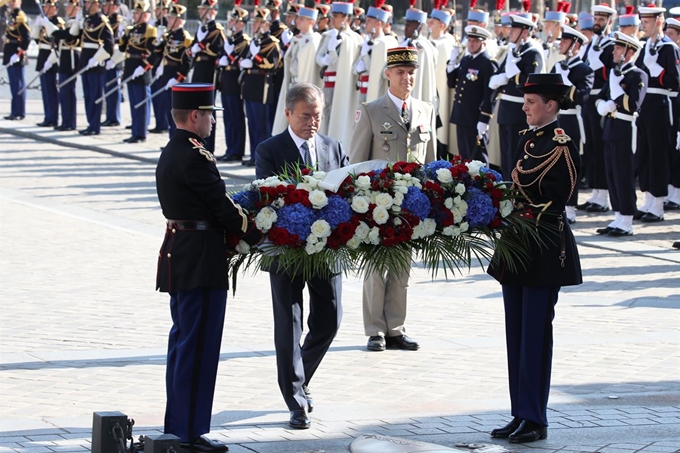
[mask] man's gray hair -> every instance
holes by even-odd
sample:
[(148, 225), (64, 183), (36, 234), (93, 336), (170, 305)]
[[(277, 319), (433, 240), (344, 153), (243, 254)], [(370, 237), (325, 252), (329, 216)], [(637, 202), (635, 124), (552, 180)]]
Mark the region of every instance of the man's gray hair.
[(309, 105), (319, 102), (322, 107), (323, 107), (325, 103), (323, 90), (312, 83), (304, 82), (302, 83), (295, 83), (288, 90), (285, 101), (285, 106), (289, 111), (293, 111), (298, 102), (302, 101)]

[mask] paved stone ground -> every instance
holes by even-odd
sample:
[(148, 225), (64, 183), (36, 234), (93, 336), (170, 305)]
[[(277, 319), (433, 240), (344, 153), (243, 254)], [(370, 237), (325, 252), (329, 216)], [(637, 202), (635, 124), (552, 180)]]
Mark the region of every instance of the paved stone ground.
[[(680, 253), (669, 248), (670, 241), (680, 239), (680, 214), (669, 214), (666, 221), (655, 225), (636, 225), (636, 235), (621, 242), (593, 236), (592, 230), (607, 220), (607, 214), (580, 217), (576, 230), (586, 283), (562, 291), (555, 321), (555, 355), (549, 417), (551, 424), (548, 440), (518, 447), (488, 438), (488, 432), (508, 420), (509, 400), (507, 395), (501, 297), (498, 285), (477, 268), (446, 282), (441, 276), (433, 281), (421, 268), (414, 268), (409, 301), (409, 333), (422, 343), (420, 352), (389, 351), (375, 354), (365, 351), (360, 307), (361, 281), (352, 275), (344, 280), (344, 325), (312, 384), (317, 405), (311, 430), (299, 432), (286, 429), (287, 413), (276, 384), (271, 309), (266, 274), (242, 275), (235, 297), (230, 297), (213, 416), (212, 436), (230, 442), (232, 452), (344, 452), (358, 434), (370, 432), (454, 446), (460, 443), (492, 443), (514, 451), (563, 452), (680, 452)], [(135, 434), (160, 433), (164, 404), (164, 356), (169, 320), (166, 296), (154, 292), (156, 256), (163, 234), (163, 219), (156, 200), (152, 163), (159, 151), (146, 147), (121, 146), (108, 139), (67, 136), (30, 126), (39, 121), (40, 100), (29, 101), (29, 117), (21, 122), (0, 122), (0, 326), (0, 452), (45, 453), (89, 450), (92, 411), (119, 410), (136, 420)], [(252, 170), (220, 164), (232, 188), (253, 177)], [(8, 103), (0, 103), (0, 116), (8, 114)]]

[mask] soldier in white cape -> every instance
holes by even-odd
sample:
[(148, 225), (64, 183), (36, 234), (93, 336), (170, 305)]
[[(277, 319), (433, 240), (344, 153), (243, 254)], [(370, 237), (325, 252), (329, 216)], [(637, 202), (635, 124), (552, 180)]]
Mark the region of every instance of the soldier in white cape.
[[(289, 86), (294, 83), (308, 82), (320, 86), (321, 80), (319, 73), (319, 68), (315, 60), (316, 53), (322, 36), (312, 30), (318, 14), (318, 9), (312, 8), (300, 7), (295, 21), (296, 26), (300, 31), (299, 35), (294, 36), (284, 58), (284, 77), (277, 105), (284, 106)], [(281, 133), (289, 126), (283, 108), (279, 107), (276, 113), (272, 130), (272, 136)]]

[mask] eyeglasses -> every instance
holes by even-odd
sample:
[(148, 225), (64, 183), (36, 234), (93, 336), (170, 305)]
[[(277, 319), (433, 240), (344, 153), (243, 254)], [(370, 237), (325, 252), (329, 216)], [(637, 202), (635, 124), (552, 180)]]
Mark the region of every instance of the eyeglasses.
[(320, 124), (320, 123), (322, 119), (322, 114), (315, 115), (313, 116), (308, 114), (305, 114), (301, 115), (296, 115), (299, 121), (300, 121), (307, 124), (313, 121), (316, 124)]

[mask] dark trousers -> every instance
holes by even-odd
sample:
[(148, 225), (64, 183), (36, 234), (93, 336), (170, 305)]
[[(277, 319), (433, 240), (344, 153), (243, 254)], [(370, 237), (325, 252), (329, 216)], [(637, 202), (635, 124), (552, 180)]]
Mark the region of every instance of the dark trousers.
[(44, 113), (44, 122), (57, 124), (59, 119), (58, 114), (59, 105), (57, 83), (57, 72), (55, 67), (40, 76), (41, 89)]
[(243, 101), (239, 95), (227, 95), (221, 92), (222, 105), (224, 109), (223, 114), (223, 119), (225, 130), (226, 155), (242, 157), (245, 153), (246, 129), (244, 106)]
[(24, 65), (19, 62), (7, 67), (7, 72), (10, 86), (11, 96), (11, 116), (25, 116), (26, 95), (26, 91), (20, 94), (18, 93), (25, 85), (25, 72)]
[(146, 138), (150, 112), (150, 104), (147, 102), (137, 108), (135, 106), (150, 96), (150, 89), (148, 85), (144, 84), (127, 83), (132, 120), (132, 136), (142, 137)]
[(668, 193), (668, 183), (670, 175), (669, 149), (671, 149), (670, 136), (669, 132), (671, 128), (668, 118), (668, 109), (667, 104), (661, 102), (661, 97), (650, 93), (650, 97), (660, 98), (647, 102), (646, 98), (637, 121), (637, 130), (638, 136), (636, 153), (634, 157), (641, 191), (650, 193), (655, 197), (666, 197)]
[(520, 136), (519, 134), (522, 129), (526, 128), (526, 124), (504, 124), (499, 126), (499, 137), (501, 156), (501, 166), (503, 179), (509, 181), (511, 180), (511, 173), (515, 166), (517, 161), (517, 149), (519, 144)]
[(550, 387), (553, 338), (552, 321), (554, 317), (554, 307), (557, 302), (560, 287), (545, 288), (502, 285), (505, 310), (506, 341), (508, 365), (509, 384), (512, 413), (513, 417), (531, 421), (543, 426), (548, 426), (546, 413)]
[[(62, 118), (61, 125), (65, 127), (76, 128), (76, 81), (75, 79), (70, 82), (59, 89), (58, 95)], [(71, 74), (65, 73), (59, 73), (59, 82), (61, 83), (71, 76)]]
[(471, 157), (475, 148), (477, 140), (477, 130), (475, 127), (471, 127), (457, 126), (456, 128), (458, 148), (460, 156), (464, 159), (471, 159)]
[[(121, 116), (120, 109), (122, 98), (122, 94), (120, 90), (118, 90), (106, 96), (106, 121), (121, 123)], [(117, 79), (120, 75), (120, 71), (117, 67), (112, 69), (107, 70), (105, 74), (105, 89), (115, 86), (113, 83), (107, 87), (106, 83)]]
[(164, 432), (176, 435), (184, 442), (189, 442), (210, 431), (210, 423), (226, 308), (227, 290), (200, 287), (184, 292), (170, 293), (170, 307), (173, 324), (169, 334), (166, 377), (167, 400)]
[(102, 103), (95, 103), (104, 93), (101, 74), (89, 70), (82, 75), (83, 88), (86, 116), (88, 124), (88, 129), (96, 133), (100, 133), (101, 129), (101, 125)]
[[(159, 107), (160, 110), (159, 115), (164, 116), (164, 120), (166, 123), (169, 134), (169, 138), (172, 138), (176, 129), (176, 126), (171, 114), (171, 105), (172, 91), (169, 89), (165, 90), (153, 99), (158, 99)], [(159, 120), (157, 115), (156, 120), (158, 126)]]
[(248, 130), (250, 145), (250, 149), (251, 159), (256, 159), (256, 155), (255, 150), (260, 143), (268, 138), (271, 134), (271, 128), (269, 127), (267, 110), (268, 106), (265, 104), (246, 100), (244, 101), (248, 123)]
[[(152, 101), (153, 111), (155, 119), (155, 129), (160, 130), (169, 130), (169, 125), (167, 119), (169, 112), (170, 106), (166, 106), (161, 99), (161, 95), (155, 97)], [(162, 78), (160, 78), (151, 85), (151, 93), (154, 93), (164, 88), (165, 84), (161, 85)], [(171, 90), (165, 90), (168, 91), (171, 93)]]
[[(305, 282), (300, 276), (292, 278), (287, 274), (281, 274), (270, 270), (270, 280), (273, 304), (275, 345), (277, 364), (278, 383), (285, 402), (289, 410), (297, 410), (308, 405), (302, 386), (309, 383), (327, 351), (339, 328), (342, 316), (341, 294), (342, 282), (342, 274), (328, 279), (314, 278)], [(306, 283), (309, 288), (310, 302), (310, 311), (307, 322), (309, 330), (301, 347), (303, 327), (303, 290)]]
[(671, 148), (669, 152), (670, 172), (670, 185), (680, 189), (680, 150), (676, 149), (674, 144)]
[(586, 173), (588, 184), (591, 189), (607, 189), (607, 183), (605, 173), (603, 134), (601, 123), (602, 118), (597, 111), (594, 105), (594, 101), (589, 101), (582, 110), (586, 139), (584, 146), (584, 152), (587, 164)]
[(613, 211), (618, 212), (623, 215), (634, 215), (636, 211), (636, 192), (634, 166), (634, 159), (631, 147), (630, 139), (625, 139), (621, 140), (608, 140), (604, 141), (605, 160), (607, 183), (610, 201)]

